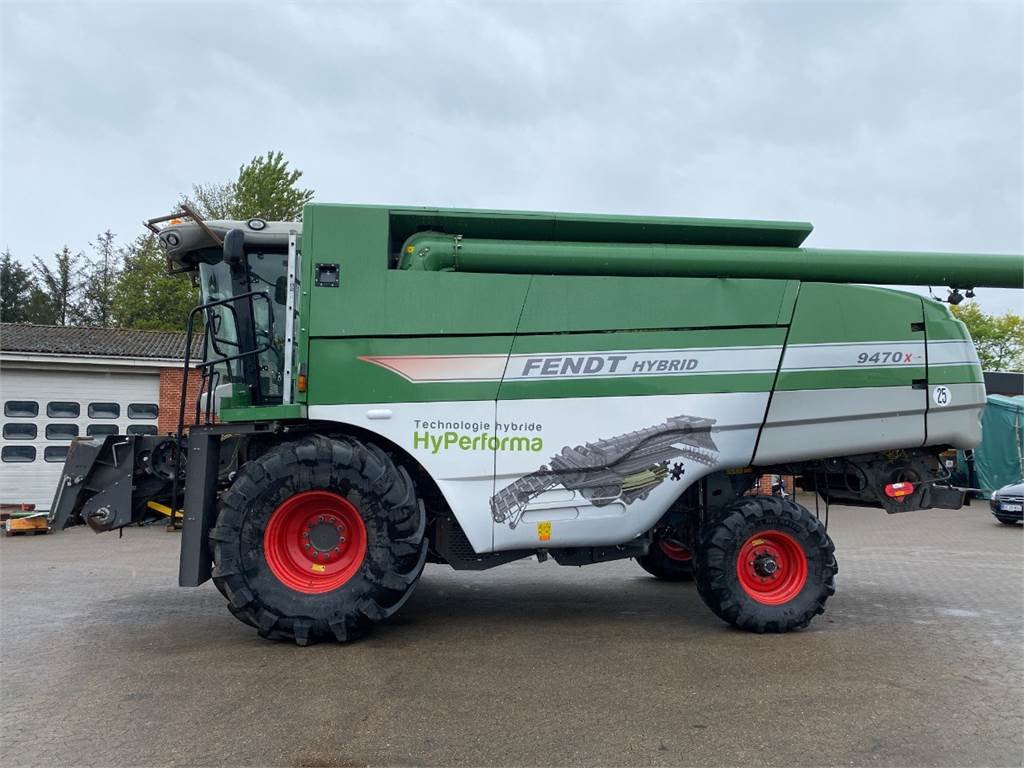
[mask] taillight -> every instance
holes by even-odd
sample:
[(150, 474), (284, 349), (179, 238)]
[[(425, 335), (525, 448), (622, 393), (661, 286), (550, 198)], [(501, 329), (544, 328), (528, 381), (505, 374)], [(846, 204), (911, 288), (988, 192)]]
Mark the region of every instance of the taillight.
[(907, 482), (888, 483), (884, 488), (885, 494), (890, 498), (900, 500), (907, 496), (912, 495), (915, 489), (913, 483)]

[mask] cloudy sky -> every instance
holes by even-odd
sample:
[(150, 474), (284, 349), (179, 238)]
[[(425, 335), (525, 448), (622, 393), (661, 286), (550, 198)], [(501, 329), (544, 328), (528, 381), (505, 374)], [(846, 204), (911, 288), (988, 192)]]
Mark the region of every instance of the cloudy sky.
[[(1024, 4), (1015, 1), (934, 3), (745, 2), (268, 3), (2, 2), (2, 98), (0, 242), (24, 261), (68, 244), (78, 250), (108, 227), (125, 241), (139, 233), (141, 219), (161, 213), (195, 182), (227, 181), (254, 154), (281, 148), (321, 201), (808, 220), (817, 226), (808, 246), (1024, 253)], [(1021, 293), (988, 289), (980, 294), (988, 311), (1020, 310)]]

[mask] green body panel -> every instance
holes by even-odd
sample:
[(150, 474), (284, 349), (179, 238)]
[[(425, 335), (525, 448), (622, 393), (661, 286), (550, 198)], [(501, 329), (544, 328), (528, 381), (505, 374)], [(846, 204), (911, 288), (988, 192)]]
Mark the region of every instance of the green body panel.
[(851, 283), (938, 285), (965, 287), (989, 286), (1018, 288), (1024, 285), (1024, 261), (1018, 255), (868, 251), (738, 246), (719, 246), (652, 243), (530, 241), (468, 238), (434, 233), (423, 233), (412, 236), (403, 246), (399, 268), (409, 270), (534, 274), (764, 278)]
[(311, 358), (316, 362), (310, 368), (307, 404), (418, 402), (447, 401), (492, 400), (497, 398), (499, 381), (469, 382), (412, 383), (392, 371), (359, 358), (367, 356), (400, 355), (404, 356), (483, 355), (491, 354), (505, 356), (509, 354), (514, 336), (459, 336), (395, 338), (312, 339), (310, 346)]
[(230, 422), (239, 422), (255, 420), (298, 420), (305, 419), (307, 414), (305, 404), (292, 403), (294, 404), (251, 407), (226, 407), (222, 406), (218, 414), (221, 421)]
[(915, 294), (870, 286), (805, 283), (801, 286), (799, 299), (787, 343), (799, 344), (835, 342), (924, 340), (923, 331), (912, 331), (911, 324), (923, 322), (921, 297)]
[(881, 368), (867, 368), (860, 370), (847, 368), (828, 371), (781, 371), (775, 389), (781, 391), (904, 386), (909, 387), (915, 379), (923, 379), (925, 375), (925, 366), (909, 366), (904, 368), (893, 369)]
[[(913, 294), (868, 286), (821, 283), (806, 283), (801, 286), (799, 299), (787, 340), (787, 346), (811, 344), (837, 344), (859, 342), (894, 342), (892, 349), (900, 349), (900, 342), (925, 342), (924, 329), (913, 330), (923, 322), (922, 298)], [(797, 390), (865, 387), (908, 386), (926, 375), (924, 365), (852, 368), (848, 367), (812, 371), (786, 370), (785, 360), (776, 385), (777, 390)]]
[[(514, 333), (530, 280), (529, 276), (481, 276), (402, 273), (388, 268), (389, 218), (387, 209), (313, 205), (307, 207), (304, 224), (303, 285), (310, 295), (308, 311), (303, 318), (310, 337), (327, 336), (439, 335)], [(336, 263), (340, 265), (340, 285), (336, 288), (315, 286), (315, 269), (317, 263)]]
[[(930, 342), (943, 341), (971, 343), (970, 335), (965, 324), (953, 316), (946, 305), (930, 299), (923, 299), (923, 308), (927, 337)], [(941, 365), (930, 361), (928, 368), (928, 381), (929, 385), (942, 384), (983, 383), (984, 379), (980, 363), (972, 365)]]
[(593, 330), (771, 326), (789, 324), (799, 285), (796, 281), (735, 280), (689, 278), (669, 278), (562, 276), (540, 275), (533, 277), (518, 330), (523, 334), (559, 331), (580, 332)]

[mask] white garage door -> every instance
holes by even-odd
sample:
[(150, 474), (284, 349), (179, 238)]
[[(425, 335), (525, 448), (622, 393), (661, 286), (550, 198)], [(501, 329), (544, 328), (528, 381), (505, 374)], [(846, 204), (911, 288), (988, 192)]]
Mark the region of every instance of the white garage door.
[(0, 377), (0, 397), (3, 401), (2, 438), (0, 445), (0, 503), (32, 503), (39, 510), (49, 510), (70, 440), (76, 436), (112, 434), (155, 434), (157, 430), (159, 375), (153, 372), (137, 373), (82, 371), (48, 371), (5, 367)]

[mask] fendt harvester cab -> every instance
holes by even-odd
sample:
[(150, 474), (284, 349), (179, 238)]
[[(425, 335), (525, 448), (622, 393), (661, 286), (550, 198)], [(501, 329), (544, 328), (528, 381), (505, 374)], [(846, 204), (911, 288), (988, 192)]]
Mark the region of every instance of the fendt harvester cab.
[(183, 515), (179, 583), (196, 587), (212, 577), (233, 615), (272, 638), (351, 640), (407, 601), (427, 561), (480, 570), (530, 556), (570, 566), (631, 557), (657, 578), (694, 580), (702, 599), (723, 620), (746, 630), (783, 631), (807, 625), (834, 591), (834, 547), (817, 515), (788, 498), (750, 494), (764, 474), (792, 475), (826, 501), (899, 511), (962, 506), (965, 494), (950, 485), (940, 452), (977, 445), (985, 393), (977, 356), (964, 326), (940, 302), (867, 284), (1022, 287), (1024, 260), (1020, 256), (829, 251), (801, 247), (812, 226), (804, 223), (603, 216), (310, 204), (302, 222), (202, 221), (189, 210), (150, 222), (174, 270), (190, 274), (202, 294), (188, 321), (189, 334), (202, 335), (202, 355), (186, 361), (178, 434), (78, 439), (69, 454), (51, 512), (54, 527), (85, 523), (100, 532)]

